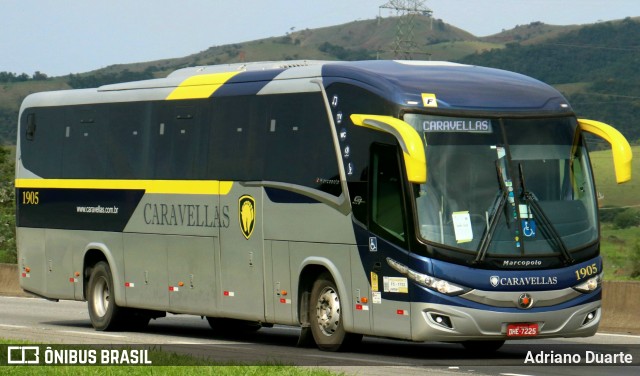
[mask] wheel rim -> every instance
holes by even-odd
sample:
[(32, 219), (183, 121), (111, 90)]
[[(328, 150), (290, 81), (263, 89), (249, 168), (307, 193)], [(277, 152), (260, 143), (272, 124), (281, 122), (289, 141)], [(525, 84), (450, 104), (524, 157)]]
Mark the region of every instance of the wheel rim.
[(325, 287), (321, 293), (316, 304), (317, 322), (322, 333), (327, 336), (330, 336), (334, 334), (338, 328), (340, 321), (340, 303), (338, 293), (331, 287)]
[(104, 317), (106, 314), (109, 306), (110, 296), (110, 292), (108, 284), (105, 278), (102, 277), (97, 280), (94, 287), (93, 300), (93, 304), (96, 314), (100, 317)]

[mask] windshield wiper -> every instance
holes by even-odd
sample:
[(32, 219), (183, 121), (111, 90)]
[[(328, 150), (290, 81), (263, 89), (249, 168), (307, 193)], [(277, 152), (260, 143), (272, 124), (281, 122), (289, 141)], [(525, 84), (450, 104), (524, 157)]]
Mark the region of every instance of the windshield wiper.
[(494, 201), (493, 209), (485, 232), (480, 242), (477, 255), (473, 263), (475, 264), (483, 262), (499, 220), (501, 211), (502, 213), (508, 200), (508, 188), (506, 187), (502, 171), (499, 165), (499, 160), (495, 160), (496, 171), (500, 189), (499, 193)]
[(533, 193), (528, 191), (526, 188), (522, 164), (519, 162), (519, 174), (522, 191), (521, 200), (532, 209), (533, 216), (538, 219), (540, 227), (551, 245), (560, 250), (560, 252), (564, 260), (564, 263), (568, 265), (574, 263), (575, 261), (571, 256), (564, 242), (552, 223), (546, 215), (541, 207), (537, 198)]

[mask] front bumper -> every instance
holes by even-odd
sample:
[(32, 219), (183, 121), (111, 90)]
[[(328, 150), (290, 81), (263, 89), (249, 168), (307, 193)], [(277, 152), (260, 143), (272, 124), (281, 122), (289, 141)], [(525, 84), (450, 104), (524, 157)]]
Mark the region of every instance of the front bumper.
[[(512, 312), (501, 312), (482, 310), (464, 307), (427, 303), (411, 303), (412, 331), (412, 341), (434, 341), (457, 342), (471, 340), (496, 340), (571, 337), (584, 337), (593, 336), (597, 331), (601, 316), (601, 301), (596, 301), (564, 309), (539, 312), (532, 311)], [(537, 337), (507, 337), (507, 325), (513, 323), (537, 323), (539, 331)], [(591, 313), (594, 316), (589, 319)]]

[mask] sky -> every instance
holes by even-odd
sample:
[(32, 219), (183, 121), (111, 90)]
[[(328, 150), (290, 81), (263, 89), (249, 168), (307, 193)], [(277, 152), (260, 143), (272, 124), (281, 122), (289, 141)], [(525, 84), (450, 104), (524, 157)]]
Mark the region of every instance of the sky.
[[(0, 71), (32, 74), (37, 71), (52, 76), (86, 72), (112, 65), (181, 57), (202, 51), (212, 46), (243, 42), (284, 35), (292, 30), (309, 29), (337, 25), (357, 20), (373, 19), (379, 15), (385, 17), (395, 14), (386, 9), (379, 9), (390, 0), (108, 0), (0, 0)], [(433, 11), (433, 17), (478, 36), (487, 36), (507, 29), (537, 21), (557, 25), (584, 24), (640, 16), (640, 0), (425, 0), (423, 4)]]

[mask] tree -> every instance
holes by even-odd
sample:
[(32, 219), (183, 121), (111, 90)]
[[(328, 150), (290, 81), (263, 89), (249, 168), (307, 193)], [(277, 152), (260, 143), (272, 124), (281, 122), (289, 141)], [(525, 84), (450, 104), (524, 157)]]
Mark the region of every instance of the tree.
[(5, 263), (17, 263), (17, 257), (15, 235), (15, 204), (14, 171), (14, 163), (11, 157), (10, 151), (4, 147), (0, 147), (0, 262)]

